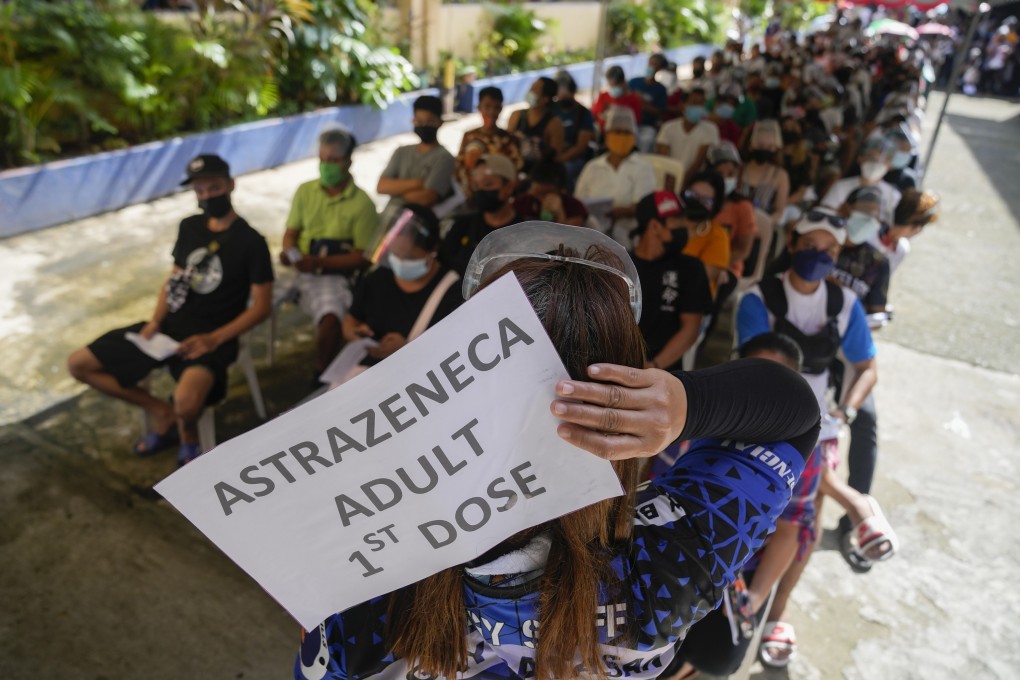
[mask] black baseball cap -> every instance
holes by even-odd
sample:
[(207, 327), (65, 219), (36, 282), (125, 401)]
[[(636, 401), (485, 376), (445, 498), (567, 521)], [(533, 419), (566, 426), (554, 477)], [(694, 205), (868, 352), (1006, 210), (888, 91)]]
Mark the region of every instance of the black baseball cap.
[(190, 161), (187, 166), (186, 172), (187, 176), (185, 180), (181, 182), (181, 187), (190, 184), (193, 180), (198, 179), (220, 177), (231, 179), (229, 164), (219, 156), (214, 154), (201, 154)]

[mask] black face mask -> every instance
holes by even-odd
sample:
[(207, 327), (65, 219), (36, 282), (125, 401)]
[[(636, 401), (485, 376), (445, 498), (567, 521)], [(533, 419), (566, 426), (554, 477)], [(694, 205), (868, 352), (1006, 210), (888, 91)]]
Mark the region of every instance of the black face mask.
[(695, 69), (694, 68), (693, 73), (694, 78), (699, 78), (703, 77), (705, 72), (704, 69)]
[(228, 214), (231, 210), (232, 206), (229, 194), (224, 194), (198, 201), (198, 206), (206, 216), (213, 218), (221, 218)]
[(505, 202), (500, 195), (500, 190), (494, 189), (489, 190), (478, 190), (473, 193), (472, 200), (475, 207), (482, 212), (495, 212), (499, 210), (503, 207)]
[[(710, 210), (702, 203), (698, 201), (689, 199), (685, 199), (684, 216), (691, 221), (697, 223), (710, 219), (711, 215)], [(676, 232), (674, 231), (674, 239)]]
[(438, 128), (434, 126), (415, 126), (414, 131), (419, 137), (422, 143), (429, 144), (436, 143)]
[(799, 132), (791, 131), (783, 131), (782, 134), (783, 143), (786, 145), (796, 144), (802, 141), (802, 136)]
[(672, 236), (670, 241), (663, 244), (666, 255), (674, 255), (681, 254), (688, 241), (689, 234), (688, 229), (682, 228), (672, 229), (671, 232)]
[(755, 149), (749, 152), (749, 157), (754, 161), (761, 164), (765, 164), (773, 161), (775, 157), (775, 153), (771, 151), (763, 149)]

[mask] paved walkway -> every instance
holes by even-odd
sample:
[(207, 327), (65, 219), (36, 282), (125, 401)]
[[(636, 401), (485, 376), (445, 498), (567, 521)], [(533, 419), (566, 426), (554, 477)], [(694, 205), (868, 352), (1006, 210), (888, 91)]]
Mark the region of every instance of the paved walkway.
[[(0, 517), (0, 678), (286, 678), (297, 642), (297, 627), (275, 603), (171, 509), (149, 499), (144, 490), (173, 469), (172, 454), (140, 461), (126, 452), (137, 431), (137, 414), (91, 392), (66, 402), (79, 391), (62, 372), (66, 352), (113, 325), (147, 316), (167, 266), (178, 219), (193, 208), (192, 195), (184, 194), (0, 243), (0, 406)], [(827, 541), (815, 556), (794, 599), (791, 617), (801, 642), (801, 656), (783, 673), (754, 672), (761, 678), (1014, 678), (1020, 663), (1020, 637), (1012, 619), (1020, 604), (1013, 581), (1020, 554), (1020, 514), (1016, 502), (1020, 463), (1020, 301), (1020, 203), (1015, 188), (1020, 177), (1020, 104), (956, 98), (927, 180), (945, 199), (943, 219), (919, 237), (891, 292), (898, 316), (880, 339), (880, 466), (875, 491), (904, 542), (901, 555), (864, 576), (853, 575)], [(240, 178), (236, 202), (276, 249), (293, 188), (316, 173), (314, 160)], [(296, 315), (287, 314), (278, 363), (259, 372), (273, 414), (289, 407), (300, 397), (292, 376), (304, 373), (311, 350), (310, 328)], [(414, 140), (405, 136), (367, 145), (358, 153), (354, 171), (360, 185), (371, 188), (394, 146)], [(252, 427), (250, 400), (237, 383), (216, 418), (222, 438)], [(458, 132), (478, 123), (466, 120), (444, 127), (439, 139), (453, 149)], [(835, 526), (835, 515), (829, 507), (825, 524)]]

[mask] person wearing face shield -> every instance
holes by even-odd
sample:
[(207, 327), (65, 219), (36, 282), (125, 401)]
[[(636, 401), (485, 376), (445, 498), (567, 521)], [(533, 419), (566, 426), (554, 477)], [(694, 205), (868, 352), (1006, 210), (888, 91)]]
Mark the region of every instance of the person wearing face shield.
[(915, 147), (911, 136), (908, 132), (904, 123), (902, 127), (897, 126), (885, 133), (884, 137), (893, 149), (889, 172), (883, 177), (883, 181), (903, 192), (909, 189), (916, 189), (919, 183), (919, 177), (916, 169), (917, 157)]
[(441, 264), (438, 257), (439, 237), (439, 223), (432, 210), (409, 203), (403, 209), (375, 252), (373, 259), (379, 266), (361, 279), (355, 291), (350, 311), (343, 321), (343, 335), (347, 343), (370, 337), (379, 344), (369, 348), (360, 365), (366, 367), (374, 365), (394, 353), (422, 332), (444, 318), (461, 304), (458, 275)]
[(444, 265), (459, 274), (463, 273), (476, 246), (491, 231), (522, 221), (511, 200), (516, 184), (517, 172), (509, 158), (498, 154), (487, 154), (479, 159), (472, 173), (471, 180), (472, 192), (471, 211), (455, 218), (439, 249), (439, 258)]
[(487, 154), (497, 154), (505, 156), (511, 160), (518, 171), (522, 170), (524, 162), (521, 153), (519, 140), (514, 134), (498, 126), (498, 120), (503, 108), (504, 97), (502, 92), (498, 87), (490, 86), (479, 90), (477, 110), (482, 118), (482, 126), (464, 133), (459, 151), (456, 157), (456, 179), (469, 202), (472, 191), (471, 174), (479, 158)]
[(437, 135), (442, 122), (442, 104), (439, 97), (424, 95), (417, 98), (413, 104), (413, 124), (419, 143), (400, 147), (396, 149), (378, 181), (377, 192), (391, 197), (383, 218), (391, 222), (398, 209), (408, 202), (431, 208), (452, 193), (452, 182), (457, 160), (438, 142)]
[(822, 204), (830, 208), (838, 210), (845, 204), (851, 192), (860, 186), (868, 186), (877, 188), (882, 196), (879, 217), (882, 222), (891, 223), (894, 211), (900, 200), (902, 194), (897, 188), (883, 180), (891, 166), (893, 148), (885, 138), (873, 138), (865, 141), (859, 154), (860, 174), (843, 178), (834, 183), (822, 199)]
[(632, 244), (630, 233), (637, 225), (635, 218), (636, 204), (642, 197), (655, 190), (655, 174), (651, 164), (635, 151), (637, 127), (634, 115), (629, 108), (614, 107), (606, 114), (606, 129), (604, 140), (607, 151), (589, 162), (582, 171), (577, 183), (575, 194), (580, 200), (612, 198), (612, 208), (602, 218), (602, 227), (625, 248), (630, 248)]
[[(151, 319), (109, 332), (68, 356), (67, 367), (73, 378), (105, 394), (143, 409), (152, 425), (152, 431), (134, 443), (133, 454), (145, 458), (177, 444), (177, 463), (182, 466), (202, 454), (196, 425), (205, 407), (217, 403), (227, 396), (227, 369), (238, 357), (238, 337), (268, 318), (272, 309), (273, 267), (265, 239), (236, 213), (231, 197), (234, 187), (228, 163), (215, 154), (201, 154), (188, 163), (183, 184), (193, 187), (201, 213), (182, 219), (172, 253), (173, 263), (168, 279), (160, 288)], [(138, 384), (158, 367), (166, 367), (177, 382), (171, 402), (158, 398)], [(175, 353), (158, 359), (141, 346), (159, 335), (179, 342)]]
[[(471, 561), (428, 575), (414, 584), (374, 598), (332, 616), (303, 635), (293, 674), (299, 680), (375, 679), (405, 677), (573, 678), (613, 676), (625, 665), (630, 679), (653, 680), (669, 664), (692, 625), (718, 606), (741, 567), (774, 528), (818, 435), (818, 410), (810, 390), (798, 373), (770, 361), (749, 359), (699, 371), (671, 373), (642, 367), (645, 360), (638, 323), (643, 305), (639, 278), (624, 248), (596, 230), (540, 222), (516, 225), (490, 233), (477, 248), (464, 275), (464, 298), (504, 275), (515, 276), (563, 361), (568, 378), (559, 382), (550, 409), (560, 423), (548, 433), (613, 463), (623, 494), (516, 533)], [(689, 451), (653, 480), (640, 486), (642, 463), (677, 438), (696, 440)]]
[(882, 197), (877, 188), (862, 186), (852, 192), (840, 212), (846, 219), (847, 238), (831, 276), (833, 280), (850, 289), (861, 301), (867, 313), (885, 312), (891, 272), (889, 262), (883, 253), (871, 243), (878, 237), (882, 225), (879, 219)]
[(508, 125), (508, 130), (519, 138), (524, 165), (523, 170), (527, 174), (536, 161), (555, 158), (565, 149), (565, 132), (555, 101), (559, 88), (558, 84), (552, 78), (542, 77), (534, 82), (526, 97), (528, 109), (515, 111), (511, 116)]
[(671, 191), (657, 191), (642, 198), (636, 206), (637, 226), (634, 233), (638, 243), (630, 254), (640, 279), (643, 298), (642, 317), (639, 325), (646, 349), (646, 366), (670, 370), (680, 367), (681, 358), (697, 342), (703, 319), (714, 309), (704, 265), (697, 258), (683, 253), (689, 232), (682, 225), (682, 205), (680, 199)]
[(720, 142), (720, 130), (708, 117), (704, 90), (696, 89), (689, 92), (683, 107), (683, 118), (670, 121), (661, 127), (656, 138), (656, 153), (675, 159), (683, 165), (685, 174), (684, 187), (688, 178), (702, 168), (708, 148)]

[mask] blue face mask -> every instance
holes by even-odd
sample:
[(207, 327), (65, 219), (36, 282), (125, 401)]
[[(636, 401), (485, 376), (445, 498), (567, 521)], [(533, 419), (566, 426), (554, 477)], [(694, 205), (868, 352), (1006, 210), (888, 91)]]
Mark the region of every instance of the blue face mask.
[(909, 164), (913, 155), (908, 151), (896, 151), (891, 160), (891, 167), (898, 170), (906, 168)]
[(402, 259), (391, 253), (388, 255), (388, 261), (391, 269), (397, 278), (407, 281), (413, 281), (421, 278), (427, 274), (430, 266), (430, 262), (429, 258), (419, 259)]
[(810, 282), (818, 281), (824, 278), (833, 270), (835, 263), (828, 253), (811, 248), (792, 253), (792, 268), (799, 277)]
[(696, 105), (688, 105), (685, 109), (685, 118), (693, 124), (697, 123), (704, 117), (706, 110), (704, 106)]
[(731, 119), (735, 111), (735, 107), (730, 104), (720, 104), (715, 107), (715, 112), (720, 118), (727, 119)]
[(621, 86), (611, 86), (608, 91), (611, 97), (616, 98), (623, 96), (624, 92), (624, 88)]
[(645, 73), (645, 77), (648, 79), (654, 79), (656, 72), (656, 70), (652, 67), (647, 67)]

